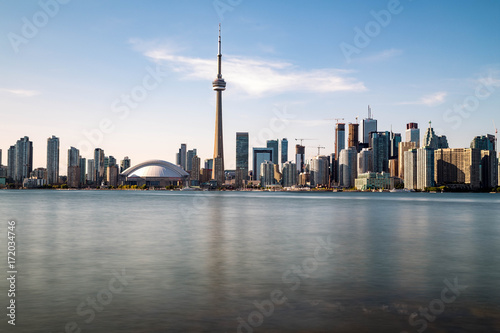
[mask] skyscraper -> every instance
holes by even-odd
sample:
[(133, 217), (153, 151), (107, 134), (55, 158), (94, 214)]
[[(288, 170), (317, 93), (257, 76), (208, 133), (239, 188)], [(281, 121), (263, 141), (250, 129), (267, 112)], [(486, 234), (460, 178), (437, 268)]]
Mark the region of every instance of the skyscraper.
[(470, 148), (472, 148), (482, 150), (488, 150), (492, 151), (495, 150), (495, 136), (489, 134), (485, 136), (477, 136), (471, 141)]
[(249, 137), (248, 132), (236, 132), (236, 169), (235, 173), (236, 181), (237, 186), (241, 186), (244, 180), (247, 180), (248, 175), (249, 147)]
[(261, 171), (260, 165), (266, 161), (272, 161), (273, 148), (253, 148), (253, 179), (255, 180), (259, 180), (260, 174), (260, 169)]
[(399, 155), (399, 150), (398, 152), (399, 144), (402, 140), (401, 135), (400, 133), (392, 133), (391, 131), (390, 146), (390, 159), (397, 159)]
[(404, 179), (405, 175), (405, 170), (404, 172), (405, 166), (405, 152), (410, 150), (411, 149), (416, 149), (418, 144), (412, 141), (411, 141), (409, 142), (403, 142), (399, 143), (398, 152), (398, 164), (399, 164), (398, 168), (399, 174), (399, 178), (400, 178)]
[(81, 175), (80, 160), (79, 149), (72, 147), (68, 148), (67, 173), (67, 182), (68, 186), (74, 188), (79, 187), (81, 180)]
[(26, 135), (16, 142), (15, 151), (15, 170), (14, 181), (22, 183), (24, 179), (29, 177), (32, 170), (33, 160), (33, 144)]
[(186, 154), (186, 171), (190, 172), (192, 169), (192, 165), (193, 157), (197, 155), (197, 149), (191, 149), (193, 150), (188, 150)]
[(371, 146), (373, 150), (373, 171), (378, 173), (383, 172), (389, 172), (388, 165), (390, 150), (390, 132), (387, 131), (383, 132), (371, 132)]
[(470, 186), (470, 189), (476, 189), (480, 188), (481, 172), (480, 168), (481, 164), (481, 152), (479, 149), (465, 148), (451, 148), (446, 149), (438, 149), (434, 152), (435, 162), (435, 177), (436, 185), (441, 186), (441, 185), (458, 184)]
[(355, 147), (358, 152), (359, 142), (359, 124), (348, 123), (348, 131), (349, 129), (348, 136), (348, 147)]
[(301, 145), (297, 144), (296, 147), (296, 163), (297, 171), (299, 174), (304, 171), (305, 155), (305, 147)]
[(404, 156), (404, 183), (405, 189), (413, 190), (417, 188), (417, 149), (410, 149), (403, 152)]
[(95, 182), (96, 186), (100, 186), (105, 177), (104, 158), (104, 152), (103, 150), (99, 148), (95, 148), (94, 155), (94, 172), (95, 176), (93, 177)]
[(370, 106), (368, 106), (368, 118), (363, 119), (362, 126), (362, 142), (369, 145), (371, 144), (370, 137), (370, 133), (373, 132), (377, 132), (377, 120), (373, 119)]
[(413, 123), (408, 123), (406, 126), (406, 133), (405, 142), (413, 142), (416, 144), (416, 148), (419, 148), (420, 144), (420, 128), (419, 130), (418, 125), (419, 124), (411, 122)]
[(178, 161), (180, 166), (181, 166), (185, 171), (187, 166), (186, 163), (187, 146), (184, 142), (180, 147), (178, 155), (179, 156)]
[(448, 148), (448, 144), (446, 136), (437, 136), (434, 131), (434, 130), (431, 126), (431, 121), (429, 121), (429, 127), (426, 131), (425, 135), (424, 136), (422, 147), (428, 147), (434, 149), (441, 149)]
[(127, 169), (131, 166), (131, 161), (128, 156), (125, 156), (123, 160), (121, 160), (120, 165), (120, 173)]
[(261, 186), (268, 186), (273, 185), (275, 181), (274, 172), (274, 168), (275, 164), (270, 161), (264, 161), (264, 162), (260, 164), (260, 176)]
[(192, 167), (190, 175), (190, 177), (192, 185), (197, 186), (199, 185), (200, 179), (200, 165), (201, 161), (199, 157), (196, 154), (192, 159)]
[(0, 166), (2, 166), (2, 149), (0, 149)]
[(339, 186), (349, 188), (355, 186), (355, 180), (357, 176), (357, 152), (354, 146), (349, 148), (341, 150), (339, 160)]
[(343, 123), (337, 123), (335, 127), (335, 155), (338, 160), (340, 152), (340, 151), (345, 148), (345, 124)]
[(57, 184), (59, 181), (59, 138), (53, 136), (47, 139), (47, 184)]
[(373, 170), (373, 152), (372, 148), (363, 148), (358, 154), (358, 175), (361, 174), (374, 171)]
[(86, 184), (86, 158), (84, 158), (80, 157), (80, 185), (82, 185)]
[(434, 149), (427, 147), (421, 147), (417, 149), (417, 189), (423, 190), (427, 187), (431, 187), (435, 185), (434, 179), (435, 179), (434, 151)]
[(214, 152), (212, 178), (216, 181), (218, 186), (223, 185), (225, 180), (224, 164), (223, 141), (222, 111), (222, 93), (225, 89), (226, 83), (222, 77), (221, 70), (221, 60), (222, 56), (221, 51), (221, 38), (220, 23), (219, 25), (218, 52), (218, 71), (217, 78), (213, 82), (213, 88), (216, 92), (216, 112), (215, 133)]
[(282, 165), (288, 161), (288, 142), (287, 138), (283, 138), (281, 142), (281, 163)]
[(293, 186), (297, 184), (297, 169), (296, 164), (289, 161), (284, 163), (283, 168), (282, 174), (283, 174), (282, 182), (282, 186), (285, 187), (289, 187)]
[(311, 163), (311, 167), (310, 178), (311, 186), (329, 186), (329, 158), (321, 155), (322, 156), (317, 156), (312, 159)]
[(273, 150), (273, 158), (272, 160), (273, 164), (278, 164), (279, 162), (279, 141), (278, 139), (276, 140), (267, 140), (267, 148), (272, 148)]
[(8, 156), (8, 162), (7, 177), (14, 179), (15, 178), (16, 162), (16, 146), (14, 145), (8, 149), (8, 153), (7, 158)]
[(87, 162), (87, 183), (90, 184), (90, 185), (95, 183), (95, 174), (96, 176), (94, 160), (93, 159), (89, 159)]

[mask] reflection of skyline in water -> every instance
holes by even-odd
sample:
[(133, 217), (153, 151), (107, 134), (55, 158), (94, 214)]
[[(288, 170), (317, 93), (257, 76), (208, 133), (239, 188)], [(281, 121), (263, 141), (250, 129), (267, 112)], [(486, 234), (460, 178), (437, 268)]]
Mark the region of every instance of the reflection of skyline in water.
[[(500, 269), (498, 253), (500, 248), (500, 227), (496, 220), (500, 198), (494, 195), (473, 194), (311, 193), (230, 193), (55, 191), (1, 191), (0, 198), (2, 215), (18, 220), (19, 270), (19, 311), (27, 316), (19, 319), (19, 327), (28, 331), (63, 331), (67, 321), (76, 321), (84, 331), (100, 332), (175, 331), (236, 331), (238, 317), (246, 319), (256, 308), (253, 303), (268, 300), (273, 290), (280, 289), (287, 298), (286, 304), (276, 306), (273, 313), (255, 331), (304, 331), (371, 332), (381, 328), (387, 331), (417, 331), (408, 322), (409, 315), (440, 296), (444, 281), (456, 278), (469, 288), (428, 326), (428, 330), (452, 331), (452, 327), (468, 327), (468, 331), (482, 332), (500, 331), (500, 311), (498, 307)], [(106, 286), (113, 272), (123, 269), (137, 277), (121, 293), (113, 296), (113, 301), (88, 324), (76, 312), (76, 307), (87, 297), (94, 296)], [(292, 275), (300, 280), (299, 288), (292, 290), (292, 283), (282, 280), (283, 273), (313, 256), (318, 237), (331, 236), (335, 252), (307, 277)]]

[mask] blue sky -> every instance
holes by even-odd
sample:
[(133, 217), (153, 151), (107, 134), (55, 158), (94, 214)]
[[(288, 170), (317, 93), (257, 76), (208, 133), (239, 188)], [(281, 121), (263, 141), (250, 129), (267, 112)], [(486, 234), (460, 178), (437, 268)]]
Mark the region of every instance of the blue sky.
[(217, 36), (219, 21), (222, 25), (223, 76), (228, 84), (223, 98), (224, 138), (226, 169), (235, 165), (235, 132), (249, 132), (251, 146), (264, 146), (266, 139), (288, 137), (292, 156), (296, 138), (315, 139), (304, 142), (307, 157), (316, 156), (318, 144), (325, 147), (322, 153), (331, 153), (334, 148), (334, 117), (350, 122), (365, 118), (370, 104), (380, 129), (403, 133), (407, 122), (418, 122), (422, 134), (430, 120), (438, 135), (446, 134), (451, 147), (467, 147), (474, 136), (494, 133), (493, 120), (500, 126), (500, 1), (311, 1), (251, 1), (247, 0), (185, 1), (52, 1), (0, 1), (0, 47), (1, 51), (0, 100), (1, 119), (0, 144), (6, 165), (6, 150), (25, 134), (34, 142), (34, 167), (46, 167), (46, 139), (53, 135), (60, 137), (61, 174), (65, 174), (67, 150), (71, 145), (80, 148), (84, 158), (92, 158), (91, 149), (98, 147), (119, 160), (128, 155), (134, 164), (149, 159), (162, 159), (175, 162), (175, 155), (182, 142), (197, 150), (201, 159), (212, 158), (215, 114), (215, 95), (210, 84), (216, 75)]

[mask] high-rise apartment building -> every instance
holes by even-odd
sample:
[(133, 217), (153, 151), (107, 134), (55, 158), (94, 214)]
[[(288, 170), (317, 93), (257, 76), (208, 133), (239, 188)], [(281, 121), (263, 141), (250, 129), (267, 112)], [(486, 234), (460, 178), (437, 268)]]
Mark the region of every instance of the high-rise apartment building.
[(358, 172), (357, 170), (358, 175), (361, 174), (374, 171), (373, 170), (373, 152), (372, 148), (363, 148), (358, 154)]
[(95, 174), (96, 176), (95, 168), (95, 164), (93, 159), (89, 159), (87, 162), (87, 184), (92, 185), (95, 183)]
[(86, 158), (84, 158), (80, 157), (80, 185), (85, 185), (86, 183)]
[(128, 156), (125, 156), (123, 160), (121, 160), (120, 165), (120, 173), (127, 169), (131, 166), (131, 161)]
[(298, 174), (299, 174), (305, 170), (304, 165), (305, 167), (305, 147), (301, 145), (298, 144), (297, 143), (295, 151), (296, 150), (295, 158), (297, 170)]
[(438, 149), (434, 152), (435, 156), (435, 181), (438, 186), (453, 184), (461, 184), (469, 186), (472, 189), (478, 189), (481, 185), (481, 172), (480, 168), (481, 162), (481, 152), (479, 149), (463, 148), (449, 148), (445, 149)]
[(359, 124), (355, 123), (349, 123), (348, 126), (348, 147), (355, 147), (358, 152), (359, 149)]
[(417, 147), (417, 143), (412, 141), (408, 142), (403, 142), (399, 143), (398, 156), (398, 166), (399, 178), (405, 179), (404, 178), (404, 174), (405, 156), (405, 152), (410, 150), (411, 149), (416, 149)]
[(103, 150), (99, 148), (95, 148), (94, 153), (94, 181), (96, 186), (100, 186), (103, 181), (104, 181), (105, 177), (105, 169), (104, 160), (105, 156)]
[(274, 167), (274, 162), (273, 164), (272, 162), (267, 160), (260, 164), (260, 176), (261, 186), (269, 186), (274, 184), (275, 182)]
[(192, 169), (192, 163), (193, 157), (197, 155), (197, 149), (191, 149), (193, 150), (188, 150), (186, 154), (186, 171), (190, 172)]
[(417, 189), (424, 190), (425, 188), (435, 186), (435, 174), (434, 153), (434, 149), (427, 147), (421, 147), (417, 149)]
[(329, 187), (329, 173), (330, 165), (329, 158), (321, 155), (322, 156), (317, 156), (312, 159), (311, 163), (310, 178), (311, 186), (319, 187), (320, 186), (324, 186)]
[(413, 148), (403, 152), (404, 158), (404, 183), (405, 189), (413, 190), (417, 188), (417, 149)]
[(46, 166), (47, 170), (47, 184), (57, 184), (59, 181), (59, 138), (53, 136), (47, 139), (47, 162)]
[(73, 146), (68, 149), (68, 156), (67, 165), (68, 169), (67, 174), (67, 185), (72, 188), (76, 188), (80, 186), (81, 182), (81, 176), (80, 157), (79, 150)]
[(342, 187), (349, 188), (355, 186), (355, 180), (357, 176), (357, 152), (355, 147), (349, 147), (349, 148), (341, 150), (339, 160), (339, 186)]
[(13, 176), (15, 182), (22, 183), (25, 178), (29, 178), (30, 174), (33, 169), (33, 144), (26, 135), (16, 142), (15, 151), (15, 167), (14, 178)]
[(296, 164), (292, 162), (288, 161), (284, 163), (282, 173), (282, 186), (285, 187), (291, 187), (295, 185), (297, 185), (297, 181), (298, 177)]

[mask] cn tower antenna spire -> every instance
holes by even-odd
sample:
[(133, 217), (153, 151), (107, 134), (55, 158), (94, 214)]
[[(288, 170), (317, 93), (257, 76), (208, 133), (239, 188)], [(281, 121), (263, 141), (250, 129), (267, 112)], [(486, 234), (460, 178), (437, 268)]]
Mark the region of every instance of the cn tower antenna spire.
[(221, 49), (221, 25), (219, 22), (219, 28), (218, 45), (218, 78), (220, 78), (222, 77), (221, 70), (221, 60), (222, 56)]

